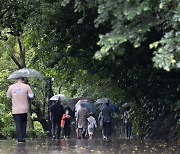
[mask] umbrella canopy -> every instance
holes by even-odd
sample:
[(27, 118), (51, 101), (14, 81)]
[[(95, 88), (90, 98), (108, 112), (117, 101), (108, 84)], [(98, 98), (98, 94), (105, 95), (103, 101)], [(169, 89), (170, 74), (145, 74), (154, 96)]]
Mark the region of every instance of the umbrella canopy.
[(101, 97), (103, 98), (99, 98), (95, 103), (95, 104), (99, 104), (108, 103), (110, 99), (105, 97)]
[(67, 96), (63, 94), (58, 94), (53, 96), (49, 99), (52, 100), (56, 101), (60, 99), (62, 101), (66, 101), (70, 100), (70, 97)]
[(125, 103), (121, 106), (124, 107), (131, 107), (132, 106), (132, 102), (128, 102), (126, 103)]
[(35, 78), (43, 79), (44, 77), (40, 72), (34, 69), (28, 68), (25, 68), (17, 70), (11, 74), (8, 78), (9, 79), (15, 79), (20, 77)]
[[(113, 104), (109, 104), (109, 106), (112, 112), (115, 113), (120, 112), (119, 107)], [(106, 107), (106, 104), (104, 102), (101, 106), (101, 110), (102, 109)]]
[(93, 102), (91, 102), (87, 100), (79, 100), (75, 106), (77, 112), (81, 107), (81, 103), (82, 105), (84, 103), (87, 110), (90, 112), (94, 113), (96, 111), (96, 107)]
[(73, 110), (75, 110), (75, 106), (78, 101), (81, 100), (86, 100), (91, 101), (91, 99), (84, 97), (78, 97), (80, 98), (75, 98), (68, 100), (67, 105), (68, 106)]

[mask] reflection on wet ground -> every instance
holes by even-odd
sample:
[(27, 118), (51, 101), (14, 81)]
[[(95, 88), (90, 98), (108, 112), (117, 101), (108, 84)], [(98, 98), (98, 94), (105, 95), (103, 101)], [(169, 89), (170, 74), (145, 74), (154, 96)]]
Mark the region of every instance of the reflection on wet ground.
[(58, 153), (68, 154), (72, 154), (79, 153), (77, 154), (99, 153), (105, 153), (112, 154), (123, 153), (127, 153), (132, 154), (130, 153), (146, 154), (153, 153), (158, 154), (162, 153), (163, 154), (180, 154), (180, 146), (178, 142), (172, 142), (168, 143), (160, 141), (143, 141), (131, 140), (113, 139), (110, 141), (104, 141), (100, 139), (84, 140), (73, 139), (69, 140), (54, 140), (56, 141), (50, 140), (40, 140), (36, 139), (38, 140), (29, 140), (28, 139), (26, 143), (18, 143), (14, 140), (0, 140), (0, 153), (3, 154), (9, 154), (14, 153), (19, 154), (44, 153), (42, 154), (49, 153), (55, 154)]

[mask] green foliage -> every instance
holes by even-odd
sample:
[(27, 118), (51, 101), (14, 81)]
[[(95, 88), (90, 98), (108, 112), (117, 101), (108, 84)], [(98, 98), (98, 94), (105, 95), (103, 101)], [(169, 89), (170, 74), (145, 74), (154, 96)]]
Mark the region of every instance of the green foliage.
[[(3, 1), (0, 12), (1, 30), (1, 37), (9, 40), (0, 42), (1, 86), (0, 96), (0, 101), (6, 104), (1, 108), (9, 108), (7, 99), (4, 97), (9, 83), (5, 80), (11, 72), (16, 69), (10, 58), (12, 54), (19, 58), (19, 48), (17, 39), (20, 38), (23, 43), (26, 50), (26, 66), (34, 68), (41, 71), (45, 76), (54, 78), (53, 87), (54, 93), (58, 93), (60, 85), (61, 87), (61, 92), (72, 97), (86, 96), (95, 99), (104, 96), (109, 97), (114, 100), (119, 107), (125, 102), (131, 101), (134, 103), (133, 110), (133, 119), (134, 131), (141, 136), (145, 136), (148, 134), (152, 124), (160, 119), (175, 118), (174, 125), (177, 123), (179, 110), (179, 41), (179, 2), (176, 0), (159, 0), (155, 1), (147, 0), (143, 1), (137, 0), (121, 1), (123, 0), (90, 0), (76, 0), (72, 1), (68, 0), (53, 1), (43, 0), (42, 2), (29, 0), (31, 1), (14, 1), (11, 5), (14, 7), (1, 17), (2, 12), (10, 5), (10, 1)], [(32, 103), (32, 110), (36, 120), (39, 116), (47, 118), (47, 103), (46, 93), (44, 93), (45, 83), (41, 83), (29, 81), (32, 86), (36, 96)], [(29, 130), (29, 136), (37, 137), (40, 132), (36, 135), (36, 131)], [(17, 20), (12, 19), (13, 11), (16, 17), (18, 14), (21, 18)], [(3, 110), (1, 119), (3, 119), (6, 110)], [(167, 70), (156, 69), (153, 66)], [(20, 6), (15, 6), (21, 2)], [(22, 36), (17, 37), (20, 33)], [(162, 123), (162, 131), (164, 123)]]
[[(7, 138), (16, 138), (16, 130), (14, 126), (5, 126), (2, 131), (3, 135)], [(7, 124), (7, 123), (6, 122), (6, 124)]]
[(45, 134), (41, 124), (39, 122), (35, 121), (34, 124), (34, 129), (27, 129), (27, 138), (45, 138), (46, 136), (46, 134)]

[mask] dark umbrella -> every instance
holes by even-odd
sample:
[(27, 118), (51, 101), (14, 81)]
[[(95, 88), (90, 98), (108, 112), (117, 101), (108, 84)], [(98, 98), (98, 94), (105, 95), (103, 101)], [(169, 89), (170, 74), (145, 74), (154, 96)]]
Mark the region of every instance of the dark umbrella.
[[(120, 112), (119, 107), (113, 104), (109, 104), (109, 106), (112, 112), (115, 113)], [(101, 106), (101, 110), (102, 109), (106, 107), (106, 104), (104, 102)]]

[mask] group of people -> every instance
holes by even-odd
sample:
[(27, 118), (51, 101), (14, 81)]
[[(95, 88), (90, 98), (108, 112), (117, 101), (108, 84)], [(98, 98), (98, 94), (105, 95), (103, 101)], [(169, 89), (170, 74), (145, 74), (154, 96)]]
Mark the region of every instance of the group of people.
[[(53, 104), (50, 109), (50, 118), (52, 125), (52, 131), (51, 131), (53, 139), (58, 139), (60, 138), (61, 128), (62, 130), (62, 137), (66, 139), (70, 138), (71, 128), (71, 123), (74, 116), (75, 114), (76, 124), (76, 130), (77, 138), (80, 139), (88, 138), (92, 139), (94, 130), (97, 126), (97, 124), (96, 120), (93, 116), (93, 113), (89, 113), (85, 106), (84, 102), (80, 104), (81, 108), (77, 111), (75, 113), (70, 109), (72, 108), (68, 107), (64, 108), (61, 104), (61, 100), (60, 99), (54, 103)], [(7, 97), (12, 99), (12, 112), (16, 127), (16, 131), (18, 142), (25, 142), (26, 134), (27, 118), (27, 114), (29, 111), (29, 106), (28, 99), (33, 99), (34, 95), (30, 86), (29, 85), (24, 83), (24, 78), (22, 77), (18, 77), (20, 78), (17, 78), (16, 82), (9, 87), (7, 93)], [(107, 100), (105, 107), (101, 109), (101, 111), (98, 118), (99, 124), (102, 130), (102, 133), (103, 139), (107, 140), (110, 138), (111, 134), (112, 112), (109, 106), (109, 101)], [(128, 120), (128, 115), (129, 111), (128, 111), (124, 114), (125, 120), (127, 138), (130, 138), (131, 132), (131, 125)]]
[[(71, 121), (73, 117), (73, 110), (72, 112), (71, 108), (67, 107), (64, 109), (60, 102), (60, 100), (58, 100), (51, 106), (50, 113), (50, 117), (52, 124), (52, 135), (53, 139), (59, 139), (60, 137), (60, 131), (62, 128), (62, 138), (67, 139), (71, 138), (70, 137), (71, 127)], [(80, 104), (81, 108), (77, 111), (75, 112), (76, 126), (76, 134), (78, 139), (84, 139), (86, 138), (93, 139), (94, 129), (97, 128), (97, 124), (96, 120), (93, 115), (93, 113), (90, 113), (86, 108), (84, 103), (82, 103)], [(102, 131), (103, 139), (104, 139), (108, 140), (111, 135), (111, 129), (112, 113), (110, 108), (109, 107), (109, 102), (107, 102), (105, 107), (102, 110), (99, 115), (98, 120), (102, 129)]]

